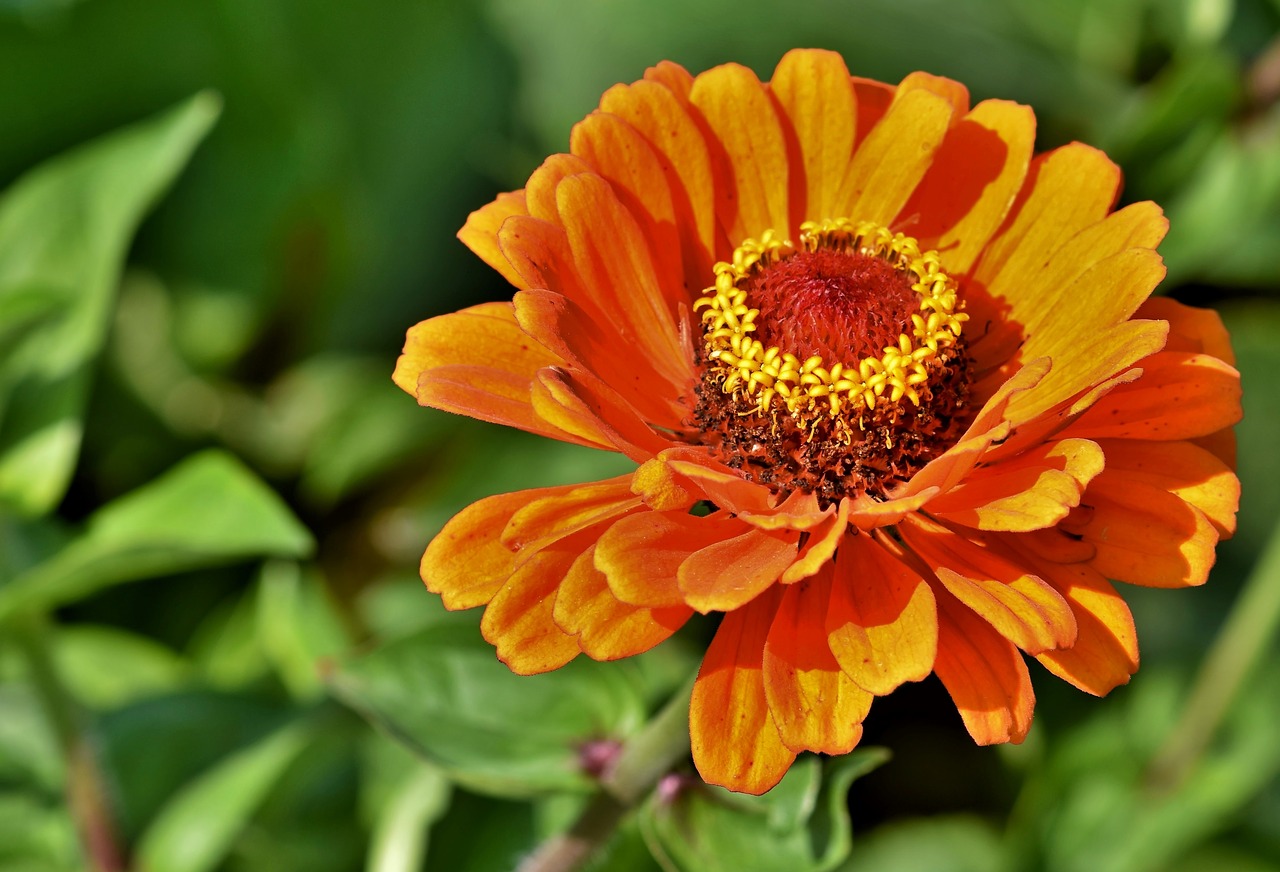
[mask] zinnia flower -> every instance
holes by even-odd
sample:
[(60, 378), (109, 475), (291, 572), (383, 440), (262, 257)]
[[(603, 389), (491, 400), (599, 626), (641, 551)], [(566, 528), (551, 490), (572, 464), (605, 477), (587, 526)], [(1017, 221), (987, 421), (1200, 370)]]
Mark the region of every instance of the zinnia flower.
[(791, 51), (766, 85), (744, 66), (724, 65), (695, 77), (670, 62), (611, 90), (571, 134), (570, 153), (550, 156), (521, 189), (471, 214), (459, 238), (517, 288), (513, 301), (478, 305), (413, 326), (393, 379), (422, 404), (629, 456), (638, 469), (611, 480), (490, 496), (461, 511), (427, 548), (421, 567), (426, 584), (453, 610), (485, 605), (481, 632), (516, 673), (551, 671), (582, 653), (604, 661), (641, 653), (670, 636), (694, 613), (724, 613), (692, 691), (690, 726), (694, 761), (705, 781), (756, 794), (774, 786), (799, 752), (847, 753), (858, 741), (873, 698), (936, 673), (977, 743), (1020, 742), (1032, 721), (1033, 693), (1023, 651), (1056, 675), (1094, 695), (1127, 681), (1139, 661), (1132, 614), (1109, 580), (1168, 588), (1204, 583), (1219, 538), (1232, 533), (1238, 497), (1231, 426), (1240, 418), (1240, 390), (1227, 335), (1215, 314), (1149, 296), (1165, 273), (1156, 248), (1168, 226), (1158, 206), (1144, 201), (1114, 212), (1121, 172), (1101, 152), (1077, 142), (1034, 157), (1035, 116), (1027, 107), (995, 99), (972, 106), (962, 84), (920, 72), (893, 86), (851, 76), (836, 53)]

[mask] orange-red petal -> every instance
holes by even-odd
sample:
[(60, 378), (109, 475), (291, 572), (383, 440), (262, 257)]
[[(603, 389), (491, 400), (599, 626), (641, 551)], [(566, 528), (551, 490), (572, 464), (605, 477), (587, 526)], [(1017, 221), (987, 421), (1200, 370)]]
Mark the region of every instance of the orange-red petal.
[(949, 101), (926, 90), (912, 90), (893, 102), (884, 116), (859, 146), (849, 165), (835, 197), (834, 207), (838, 216), (856, 216), (860, 219), (891, 226), (926, 172), (951, 123), (953, 108)]
[(853, 85), (843, 59), (835, 52), (811, 50), (794, 50), (784, 55), (776, 69), (770, 85), (793, 129), (799, 146), (804, 185), (804, 218), (809, 219), (836, 217), (834, 180), (842, 178), (853, 152), (856, 135), (857, 111)]
[(980, 616), (1010, 641), (1029, 653), (1068, 646), (1075, 642), (1076, 630), (1074, 616), (1068, 604), (1056, 590), (1022, 566), (969, 538), (918, 518), (914, 518), (898, 527), (905, 544), (926, 563), (949, 593)]
[(1157, 442), (1134, 440), (1107, 439), (1098, 441), (1106, 456), (1107, 475), (1152, 485), (1175, 495), (1200, 510), (1224, 536), (1234, 533), (1240, 494), (1240, 482), (1228, 466), (1212, 453), (1188, 442)]
[(868, 536), (848, 537), (840, 550), (834, 572), (823, 635), (840, 666), (859, 686), (876, 695), (886, 695), (904, 682), (923, 680), (933, 669), (937, 651), (938, 625), (933, 592), (921, 575), (884, 550)]
[(659, 155), (672, 195), (674, 208), (679, 216), (677, 227), (681, 235), (681, 250), (684, 254), (686, 282), (690, 287), (700, 289), (710, 271), (716, 247), (716, 225), (715, 210), (716, 194), (715, 173), (707, 143), (697, 122), (687, 110), (687, 87), (683, 97), (667, 83), (648, 80), (628, 85), (616, 85), (602, 96), (600, 110), (624, 119), (642, 134)]
[(726, 614), (706, 654), (694, 686), (690, 707), (690, 731), (694, 764), (705, 782), (737, 791), (760, 795), (775, 785), (787, 771), (797, 754), (783, 744), (765, 695), (763, 673), (763, 652), (781, 595), (780, 589), (768, 592), (745, 607)]
[(786, 531), (779, 533), (750, 529), (741, 535), (708, 545), (692, 554), (679, 565), (677, 579), (686, 603), (700, 612), (731, 611), (740, 608), (774, 583), (796, 558), (798, 534)]
[(1083, 497), (1078, 522), (1074, 516), (1063, 523), (1063, 528), (1081, 537), (1097, 549), (1092, 564), (1108, 578), (1146, 586), (1171, 587), (1195, 586), (1204, 583), (1214, 562), (1218, 533), (1205, 514), (1176, 495), (1156, 486), (1106, 470), (1093, 481)]
[(824, 626), (831, 585), (831, 574), (829, 570), (787, 588), (770, 628), (764, 650), (763, 669), (765, 694), (783, 745), (794, 751), (811, 751), (830, 754), (844, 754), (852, 750), (862, 736), (861, 724), (870, 709), (872, 694), (855, 684), (841, 668), (828, 646)]
[(501, 194), (492, 202), (470, 214), (462, 229), (457, 234), (458, 238), (487, 264), (496, 270), (513, 285), (522, 289), (526, 287), (521, 277), (504, 255), (497, 241), (498, 232), (503, 222), (509, 217), (528, 214), (524, 190)]
[(637, 411), (604, 382), (589, 373), (581, 372), (576, 373), (557, 367), (540, 370), (531, 387), (531, 403), (538, 416), (553, 426), (578, 438), (622, 453), (633, 459), (641, 462), (667, 447), (669, 442), (646, 424)]
[(482, 304), (420, 322), (408, 331), (404, 350), (396, 364), (393, 379), (398, 386), (418, 399), (420, 404), (518, 428), (565, 441), (593, 444), (552, 426), (534, 413), (530, 399), (531, 383), (541, 368), (561, 364), (561, 359), (532, 338), (518, 325), (510, 303), (495, 302)]
[(616, 517), (640, 506), (640, 500), (630, 491), (630, 475), (623, 475), (611, 479), (563, 488), (529, 501), (512, 515), (501, 532), (501, 542), (513, 552), (528, 548), (536, 548)]
[(1242, 416), (1239, 372), (1211, 355), (1182, 352), (1161, 352), (1141, 361), (1143, 376), (1132, 383), (1120, 386), (1097, 402), (1075, 422), (1071, 429), (1073, 434), (1094, 438), (1118, 437), (1131, 439), (1176, 440), (1205, 436), (1238, 422)]
[(1018, 536), (1008, 536), (1001, 539), (1012, 548), (1067, 600), (1075, 614), (1078, 630), (1075, 644), (1069, 648), (1045, 651), (1035, 657), (1051, 672), (1086, 692), (1101, 696), (1120, 684), (1126, 683), (1138, 666), (1139, 653), (1135, 625), (1128, 606), (1112, 585), (1093, 567), (1085, 563), (1061, 564), (1044, 558)]
[(688, 98), (701, 112), (723, 150), (720, 157), (730, 169), (730, 190), (718, 194), (718, 216), (729, 239), (739, 241), (759, 237), (770, 228), (784, 236), (789, 235), (788, 189), (789, 165), (783, 132), (774, 106), (764, 87), (750, 69), (736, 64), (725, 64), (696, 77)]
[(935, 671), (952, 698), (971, 736), (980, 745), (1023, 741), (1030, 727), (1034, 708), (1034, 693), (1026, 666), (1016, 647), (993, 629), (987, 622), (949, 595), (941, 592), (938, 597), (939, 640)]
[(525, 559), (486, 607), (481, 623), (482, 636), (495, 647), (498, 658), (517, 674), (530, 675), (557, 669), (573, 659), (581, 651), (573, 635), (564, 632), (554, 620), (553, 611), (557, 588), (574, 561), (590, 543), (589, 532), (550, 545)]
[(1036, 446), (1011, 459), (976, 470), (957, 487), (929, 503), (929, 514), (982, 530), (1029, 531), (1049, 527), (1066, 517), (1070, 509), (1078, 505), (1085, 486), (1101, 471), (1107, 461), (1102, 450), (1096, 443), (1082, 439), (1065, 439)]
[(692, 554), (713, 543), (741, 535), (747, 528), (742, 522), (719, 515), (697, 518), (682, 511), (666, 512), (638, 512), (617, 521), (600, 537), (595, 554), (595, 566), (605, 574), (611, 590), (621, 601), (639, 606), (660, 607), (683, 605), (685, 600), (677, 579), (678, 568)]
[(693, 612), (686, 606), (650, 608), (623, 603), (613, 595), (603, 574), (594, 565), (594, 545), (576, 558), (560, 584), (555, 600), (553, 618), (565, 632), (576, 636), (578, 645), (584, 653), (596, 660), (613, 660), (631, 656), (647, 651), (670, 636), (684, 624)]
[(577, 485), (528, 490), (492, 496), (477, 501), (454, 516), (428, 545), (420, 564), (421, 575), (429, 590), (440, 595), (446, 607), (453, 611), (487, 604), (503, 586), (513, 569), (516, 554), (501, 543), (500, 534), (515, 513), (532, 503), (571, 492)]
[(1035, 118), (1030, 108), (1006, 101), (991, 100), (981, 103), (949, 130), (931, 165), (902, 212), (906, 231), (917, 238), (923, 248), (938, 250), (948, 271), (959, 276), (967, 272), (1006, 216), (1025, 177), (1031, 159), (1035, 134)]

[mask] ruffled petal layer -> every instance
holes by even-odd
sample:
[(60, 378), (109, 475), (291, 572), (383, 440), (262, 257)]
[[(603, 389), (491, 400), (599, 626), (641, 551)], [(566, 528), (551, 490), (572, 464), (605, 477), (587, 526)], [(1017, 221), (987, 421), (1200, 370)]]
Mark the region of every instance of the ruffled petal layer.
[(839, 754), (847, 753), (855, 747), (862, 734), (862, 722), (868, 714), (873, 695), (852, 681), (836, 660), (828, 644), (824, 627), (832, 583), (830, 570), (786, 588), (764, 646), (763, 669), (765, 694), (782, 742), (789, 750)]
[(774, 588), (745, 607), (727, 613), (707, 651), (694, 686), (690, 707), (690, 731), (694, 764), (705, 782), (737, 791), (760, 795), (775, 785), (793, 762), (797, 753), (784, 745), (766, 696), (763, 673), (764, 650), (781, 598), (781, 588)]

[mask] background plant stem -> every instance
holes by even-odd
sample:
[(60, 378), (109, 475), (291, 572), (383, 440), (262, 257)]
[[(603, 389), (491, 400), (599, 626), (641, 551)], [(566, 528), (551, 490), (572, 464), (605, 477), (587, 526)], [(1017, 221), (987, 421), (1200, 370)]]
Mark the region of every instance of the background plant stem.
[(1272, 643), (1280, 618), (1280, 529), (1279, 525), (1271, 536), (1267, 546), (1245, 583), (1199, 672), (1179, 720), (1152, 761), (1148, 779), (1152, 788), (1163, 791), (1175, 790), (1196, 765), (1247, 678)]
[(617, 760), (600, 779), (602, 790), (598, 792), (570, 830), (546, 841), (520, 866), (518, 872), (570, 872), (581, 867), (594, 853), (606, 844), (626, 815), (656, 785), (660, 778), (689, 753), (688, 710), (693, 683), (691, 679), (643, 729), (625, 744)]
[(49, 649), (49, 636), (45, 617), (23, 614), (12, 619), (8, 625), (27, 662), (30, 678), (65, 761), (67, 802), (82, 842), (88, 867), (95, 872), (123, 872), (125, 865), (111, 812), (108, 791), (90, 738), (84, 727), (82, 715), (61, 680)]

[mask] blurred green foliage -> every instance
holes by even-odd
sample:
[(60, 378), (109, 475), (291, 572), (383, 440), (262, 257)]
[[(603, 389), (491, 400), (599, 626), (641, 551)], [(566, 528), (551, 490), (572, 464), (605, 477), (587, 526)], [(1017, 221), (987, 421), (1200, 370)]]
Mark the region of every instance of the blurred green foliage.
[(1037, 730), (1022, 748), (974, 749), (936, 681), (878, 703), (865, 745), (887, 745), (828, 762), (807, 757), (764, 799), (733, 797), (677, 775), (625, 822), (592, 868), (618, 870), (811, 869), (995, 872), (999, 870), (1280, 870), (1280, 710), (1273, 638), (1199, 760), (1172, 785), (1151, 780), (1151, 763), (1185, 706), (1193, 675), (1280, 518), (1280, 381), (1280, 3), (1275, 0), (864, 0), (750, 7), (728, 0), (486, 0), (325, 5), (291, 0), (0, 0), (0, 592), (0, 868), (28, 872), (129, 868), (145, 872), (324, 870), (503, 870), (570, 825), (591, 799), (583, 749), (627, 741), (694, 668), (707, 627), (699, 623), (647, 656), (617, 664), (582, 663), (536, 680), (510, 676), (480, 638), (477, 615), (445, 613), (414, 576), (421, 548), (456, 510), (488, 493), (613, 475), (629, 466), (620, 459), (420, 409), (388, 379), (406, 327), (423, 318), (510, 291), (452, 238), (468, 212), (521, 182), (608, 87), (667, 57), (696, 70), (736, 59), (766, 76), (786, 48), (808, 44), (841, 50), (854, 73), (892, 81), (917, 68), (964, 80), (975, 96), (1015, 98), (1036, 107), (1042, 148), (1078, 138), (1106, 149), (1127, 171), (1126, 200), (1156, 198), (1170, 214), (1167, 293), (1221, 310), (1234, 334), (1247, 397), (1240, 437), (1241, 527), (1203, 590), (1131, 596), (1148, 666), (1104, 702), (1087, 699), (1040, 673)]

